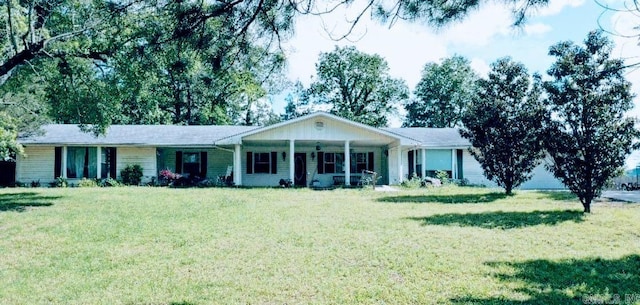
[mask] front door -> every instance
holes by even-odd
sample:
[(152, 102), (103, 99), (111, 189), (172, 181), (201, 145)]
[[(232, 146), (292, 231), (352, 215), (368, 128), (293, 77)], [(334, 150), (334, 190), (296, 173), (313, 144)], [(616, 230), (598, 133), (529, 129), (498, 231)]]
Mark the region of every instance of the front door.
[(295, 165), (294, 174), (295, 172), (294, 181), (294, 185), (297, 186), (303, 186), (303, 187), (307, 185), (307, 180), (306, 157), (306, 153), (295, 153), (294, 158)]

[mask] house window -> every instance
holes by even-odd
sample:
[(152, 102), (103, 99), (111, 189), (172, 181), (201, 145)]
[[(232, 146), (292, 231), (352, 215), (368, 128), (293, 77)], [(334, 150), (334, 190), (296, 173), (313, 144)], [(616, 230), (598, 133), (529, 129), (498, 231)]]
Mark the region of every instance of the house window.
[(266, 174), (277, 174), (277, 152), (247, 152), (246, 166), (247, 174), (259, 173)]
[(180, 151), (176, 151), (176, 172), (191, 177), (196, 177), (205, 178), (207, 171), (207, 151), (198, 152)]
[(373, 152), (365, 152), (361, 153), (351, 153), (351, 161), (350, 164), (352, 173), (360, 173), (365, 170), (374, 171), (374, 161)]
[(324, 173), (344, 173), (344, 153), (324, 153), (324, 160), (323, 165), (324, 169)]
[(67, 147), (67, 178), (97, 178), (97, 149), (94, 147)]
[(115, 179), (117, 174), (116, 169), (116, 147), (102, 147), (101, 150), (101, 178), (111, 178)]

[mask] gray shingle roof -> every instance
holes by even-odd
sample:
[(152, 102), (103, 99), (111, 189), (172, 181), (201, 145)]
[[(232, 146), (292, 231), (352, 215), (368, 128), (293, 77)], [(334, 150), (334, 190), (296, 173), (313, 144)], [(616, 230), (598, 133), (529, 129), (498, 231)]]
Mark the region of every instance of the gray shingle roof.
[(77, 125), (57, 124), (51, 124), (41, 127), (45, 134), (21, 138), (17, 140), (23, 144), (54, 144), (77, 145), (136, 145), (140, 146), (151, 145), (176, 146), (192, 146), (213, 145), (217, 140), (260, 127), (252, 126), (187, 126), (165, 125), (113, 125), (108, 128), (106, 134), (101, 136), (95, 136), (91, 133), (81, 131)]
[(413, 139), (420, 142), (424, 147), (466, 147), (470, 146), (470, 142), (461, 136), (457, 128), (432, 128), (413, 127), (409, 128), (383, 128), (384, 130), (401, 135), (405, 137)]

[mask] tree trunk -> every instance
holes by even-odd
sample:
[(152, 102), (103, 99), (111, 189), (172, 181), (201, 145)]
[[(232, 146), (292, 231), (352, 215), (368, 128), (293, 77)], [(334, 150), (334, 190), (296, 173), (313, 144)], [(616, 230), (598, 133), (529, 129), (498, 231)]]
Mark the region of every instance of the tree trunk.
[(584, 213), (591, 213), (590, 208), (591, 199), (585, 199), (582, 204), (583, 204), (584, 209)]
[(505, 194), (509, 196), (512, 195), (512, 187), (513, 189), (512, 185), (505, 185)]

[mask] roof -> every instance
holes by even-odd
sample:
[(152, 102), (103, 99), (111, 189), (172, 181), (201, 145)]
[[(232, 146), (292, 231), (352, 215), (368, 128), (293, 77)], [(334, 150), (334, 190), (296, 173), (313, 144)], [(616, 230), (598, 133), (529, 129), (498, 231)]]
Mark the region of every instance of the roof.
[(444, 148), (465, 147), (471, 146), (469, 141), (461, 136), (458, 128), (434, 128), (412, 127), (410, 128), (382, 128), (385, 130), (400, 135), (404, 137), (413, 139), (421, 143), (421, 146), (428, 147), (440, 147)]
[(236, 144), (242, 142), (242, 138), (270, 130), (279, 128), (283, 126), (296, 123), (302, 121), (313, 119), (319, 117), (327, 118), (328, 119), (338, 121), (357, 128), (360, 128), (395, 139), (400, 140), (404, 143), (411, 143), (411, 145), (417, 144), (415, 139), (407, 137), (401, 134), (390, 132), (383, 128), (378, 128), (350, 120), (322, 111), (318, 111), (313, 113), (275, 124), (251, 130), (246, 131), (240, 134), (230, 136), (224, 139), (223, 144)]
[(89, 132), (83, 132), (76, 124), (52, 124), (42, 126), (43, 133), (41, 134), (17, 139), (21, 144), (53, 144), (76, 145), (122, 145), (153, 146), (157, 145), (168, 146), (210, 146), (220, 139), (258, 128), (254, 126), (233, 126), (223, 125), (191, 126), (167, 125), (111, 125), (107, 130), (105, 135), (97, 136)]

